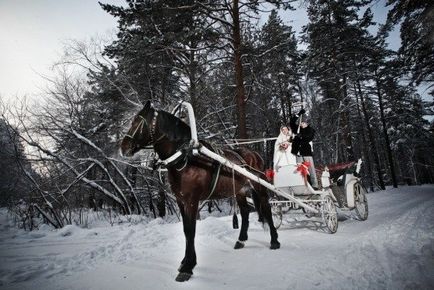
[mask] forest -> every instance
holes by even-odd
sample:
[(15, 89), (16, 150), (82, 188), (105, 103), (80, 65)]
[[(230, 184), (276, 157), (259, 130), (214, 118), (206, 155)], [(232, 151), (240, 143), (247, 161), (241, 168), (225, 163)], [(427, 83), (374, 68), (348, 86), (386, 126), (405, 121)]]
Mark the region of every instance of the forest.
[[(174, 196), (170, 192), (164, 172), (153, 166), (156, 157), (151, 150), (145, 150), (132, 160), (119, 155), (119, 145), (135, 115), (149, 99), (157, 109), (170, 111), (182, 100), (190, 102), (195, 112), (199, 137), (217, 147), (233, 146), (235, 142), (276, 137), (281, 125), (288, 124), (290, 117), (303, 107), (308, 112), (316, 134), (313, 144), (315, 164), (323, 165), (363, 159), (362, 177), (365, 187), (372, 192), (392, 186), (434, 183), (434, 58), (434, 1), (386, 0), (389, 11), (384, 23), (374, 23), (372, 10), (373, 0), (215, 0), (127, 0), (124, 6), (100, 3), (102, 9), (118, 21), (116, 35), (110, 38), (95, 37), (88, 41), (71, 40), (54, 66), (56, 74), (42, 100), (35, 105), (23, 102), (14, 105), (0, 104), (0, 207), (7, 207), (16, 214), (19, 226), (30, 231), (43, 222), (59, 228), (69, 224), (86, 225), (88, 211), (98, 211), (111, 222), (119, 215), (146, 215), (152, 217), (179, 215)], [(300, 36), (282, 18), (282, 11), (294, 9), (300, 5), (306, 9), (308, 18)], [(261, 141), (247, 145), (261, 154), (268, 167), (272, 167), (273, 141)], [(401, 41), (399, 49), (395, 51), (388, 47), (388, 35), (398, 29)], [(420, 88), (428, 92), (430, 99), (420, 97)]]

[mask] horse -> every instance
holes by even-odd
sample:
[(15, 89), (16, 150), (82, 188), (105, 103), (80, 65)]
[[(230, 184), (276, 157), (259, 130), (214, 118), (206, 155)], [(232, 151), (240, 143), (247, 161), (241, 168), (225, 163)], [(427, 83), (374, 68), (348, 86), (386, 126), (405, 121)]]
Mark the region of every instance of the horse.
[[(183, 152), (180, 156), (166, 165), (168, 172), (168, 179), (171, 190), (174, 194), (182, 217), (183, 229), (186, 241), (185, 255), (180, 264), (176, 281), (181, 282), (189, 280), (197, 263), (194, 241), (196, 229), (196, 220), (199, 202), (208, 199), (217, 199), (235, 196), (242, 218), (239, 237), (235, 244), (234, 249), (239, 249), (243, 248), (248, 238), (249, 214), (249, 207), (246, 196), (250, 195), (253, 200), (259, 219), (263, 223), (267, 222), (271, 236), (270, 249), (276, 249), (280, 248), (277, 231), (273, 223), (271, 210), (266, 189), (262, 185), (252, 184), (250, 180), (228, 168), (222, 167), (213, 160), (205, 156), (191, 154), (191, 131), (189, 125), (174, 115), (164, 111), (154, 109), (149, 100), (134, 118), (129, 130), (122, 140), (120, 146), (122, 156), (130, 157), (142, 149), (151, 145), (161, 160), (167, 160), (179, 151)], [(237, 164), (245, 166), (257, 175), (264, 173), (264, 163), (259, 154), (246, 148), (235, 150), (223, 150), (218, 153)], [(210, 150), (210, 145), (200, 140), (200, 146), (206, 146)]]

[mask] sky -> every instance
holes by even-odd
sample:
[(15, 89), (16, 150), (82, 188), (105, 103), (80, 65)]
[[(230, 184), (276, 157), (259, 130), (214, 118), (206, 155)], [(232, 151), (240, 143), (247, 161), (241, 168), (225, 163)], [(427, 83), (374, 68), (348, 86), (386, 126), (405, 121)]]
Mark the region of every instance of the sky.
[[(46, 82), (41, 75), (50, 75), (50, 68), (54, 62), (60, 59), (65, 41), (73, 39), (83, 40), (99, 34), (105, 34), (116, 29), (116, 19), (101, 9), (97, 0), (0, 0), (0, 97), (9, 100), (26, 95), (38, 94), (45, 86)], [(123, 0), (103, 0), (100, 2), (123, 4)]]
[[(116, 19), (101, 9), (97, 0), (0, 0), (0, 97), (9, 102), (17, 98), (37, 96), (46, 87), (47, 81), (41, 76), (52, 76), (51, 67), (61, 57), (65, 42), (72, 39), (85, 40), (95, 36), (114, 33), (117, 25)], [(281, 15), (286, 23), (293, 26), (296, 32), (307, 22), (307, 16), (304, 10), (296, 3), (297, 11), (286, 12)], [(384, 6), (385, 0), (377, 0), (372, 5), (377, 21), (384, 22), (388, 10)], [(125, 0), (100, 0), (104, 3), (124, 5)], [(391, 47), (396, 49), (399, 43), (399, 37), (396, 33), (391, 41), (395, 44)]]

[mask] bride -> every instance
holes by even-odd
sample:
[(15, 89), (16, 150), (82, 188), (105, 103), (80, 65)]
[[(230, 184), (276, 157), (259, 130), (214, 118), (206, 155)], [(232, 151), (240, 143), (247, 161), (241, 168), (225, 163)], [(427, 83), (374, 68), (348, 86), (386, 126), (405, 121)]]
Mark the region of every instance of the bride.
[(280, 133), (275, 143), (274, 152), (274, 159), (273, 157), (274, 167), (275, 171), (278, 171), (280, 167), (292, 164), (296, 164), (296, 156), (291, 153), (291, 141), (292, 131), (285, 126), (281, 126)]

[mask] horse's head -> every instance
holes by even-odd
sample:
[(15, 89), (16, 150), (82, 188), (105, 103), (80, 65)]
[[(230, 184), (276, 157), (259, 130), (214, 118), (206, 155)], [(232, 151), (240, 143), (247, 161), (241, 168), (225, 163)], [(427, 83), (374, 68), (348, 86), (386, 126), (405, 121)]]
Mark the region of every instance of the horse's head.
[(122, 156), (131, 157), (140, 150), (152, 143), (152, 138), (150, 124), (152, 121), (154, 109), (151, 106), (150, 100), (148, 101), (140, 112), (135, 116), (133, 120), (130, 128), (127, 133), (122, 140), (120, 147)]

